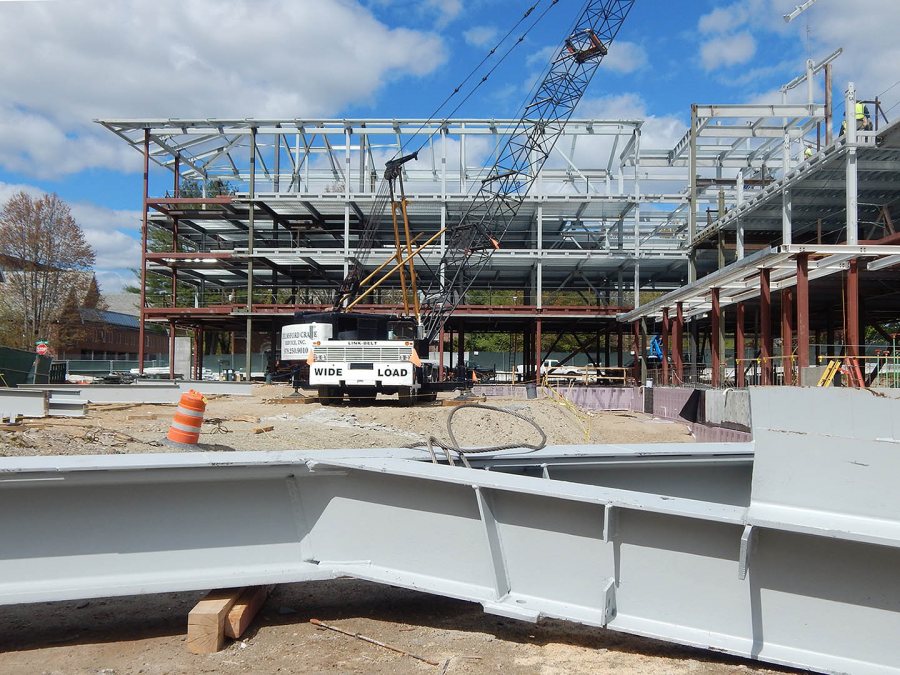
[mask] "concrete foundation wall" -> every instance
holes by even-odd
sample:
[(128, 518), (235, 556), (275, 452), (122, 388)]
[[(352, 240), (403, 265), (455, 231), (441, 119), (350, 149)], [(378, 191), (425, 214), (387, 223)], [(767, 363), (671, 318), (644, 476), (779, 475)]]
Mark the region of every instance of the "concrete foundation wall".
[(627, 387), (622, 388), (590, 387), (565, 387), (556, 389), (571, 402), (587, 410), (641, 410), (642, 400), (640, 389)]

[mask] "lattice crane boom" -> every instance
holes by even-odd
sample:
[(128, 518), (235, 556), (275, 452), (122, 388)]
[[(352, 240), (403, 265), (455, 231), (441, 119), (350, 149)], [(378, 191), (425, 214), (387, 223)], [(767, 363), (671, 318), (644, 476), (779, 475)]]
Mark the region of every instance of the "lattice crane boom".
[(473, 199), (458, 221), (448, 228), (445, 249), (438, 272), (429, 286), (424, 290), (421, 317), (425, 340), (430, 341), (435, 338), (448, 317), (455, 309), (502, 239), (587, 88), (589, 83), (632, 8), (636, 0), (589, 0), (584, 6), (572, 30), (554, 55), (547, 73), (524, 110), (524, 114), (498, 154), (498, 158)]

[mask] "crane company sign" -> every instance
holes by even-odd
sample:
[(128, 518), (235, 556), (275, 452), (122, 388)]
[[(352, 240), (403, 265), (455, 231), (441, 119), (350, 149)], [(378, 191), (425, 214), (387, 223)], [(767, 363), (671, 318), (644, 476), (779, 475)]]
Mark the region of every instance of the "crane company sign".
[(281, 334), (281, 360), (303, 360), (307, 358), (312, 342), (331, 339), (333, 329), (330, 324), (316, 323), (309, 323), (305, 324), (294, 324), (283, 327)]

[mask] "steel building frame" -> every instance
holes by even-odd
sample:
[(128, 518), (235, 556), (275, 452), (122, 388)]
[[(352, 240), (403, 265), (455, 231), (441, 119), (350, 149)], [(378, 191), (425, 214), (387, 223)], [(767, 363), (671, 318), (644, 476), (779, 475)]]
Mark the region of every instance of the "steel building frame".
[[(447, 327), (461, 336), (468, 330), (523, 331), (526, 347), (525, 364), (531, 373), (542, 360), (540, 336), (559, 329), (549, 316), (579, 317), (579, 330), (604, 336), (606, 354), (615, 335), (620, 366), (629, 340), (632, 352), (650, 327), (640, 326), (628, 336), (610, 320), (616, 313), (645, 320), (656, 312), (626, 313), (656, 295), (677, 289), (771, 244), (833, 243), (843, 228), (833, 196), (825, 193), (836, 172), (854, 180), (873, 170), (889, 176), (894, 150), (875, 149), (876, 133), (831, 142), (830, 65), (838, 51), (785, 86), (783, 103), (748, 105), (693, 105), (688, 133), (671, 149), (646, 148), (641, 120), (572, 120), (503, 241), (472, 287), (485, 292), (513, 292), (515, 306), (495, 307), (461, 306)], [(273, 336), (298, 308), (326, 306), (355, 257), (361, 227), (375, 200), (384, 160), (408, 149), (413, 138), (429, 140), (418, 161), (403, 166), (413, 235), (424, 239), (445, 227), (466, 204), (516, 120), (459, 119), (440, 122), (412, 119), (287, 119), (201, 120), (99, 120), (144, 156), (148, 176), (144, 183), (143, 321), (160, 321), (195, 331), (198, 342), (204, 330), (268, 330)], [(230, 181), (237, 194), (186, 199), (179, 195), (181, 178)], [(391, 233), (380, 231), (366, 267), (374, 268), (392, 256)], [(174, 179), (163, 196), (151, 196), (150, 165), (170, 170)], [(419, 273), (433, 276), (444, 251), (445, 240), (423, 252)], [(397, 311), (391, 283), (381, 288), (370, 311)], [(149, 250), (146, 241), (149, 228), (168, 233), (173, 251)], [(553, 307), (547, 295), (558, 292), (583, 298), (582, 306)], [(148, 296), (147, 273), (169, 280), (161, 298)], [(824, 69), (827, 83), (825, 104), (814, 101), (812, 81)], [(806, 83), (807, 101), (788, 102), (789, 92)], [(845, 191), (865, 206), (869, 192)], [(694, 338), (700, 328), (687, 316)], [(245, 341), (249, 371), (251, 340)], [(807, 159), (805, 146), (818, 151)], [(696, 338), (691, 350), (698, 362)]]
[[(880, 130), (858, 131), (852, 116), (843, 135), (808, 154), (787, 135), (783, 138), (780, 175), (758, 182), (755, 192), (745, 195), (745, 172), (754, 170), (750, 164), (733, 179), (712, 180), (719, 193), (715, 214), (704, 229), (690, 228), (691, 269), (705, 250), (713, 250), (718, 270), (619, 317), (621, 321), (631, 323), (636, 337), (660, 324), (665, 351), (676, 358), (661, 374), (664, 382), (698, 381), (697, 363), (704, 361), (697, 342), (701, 326), (709, 328), (710, 385), (746, 386), (747, 363), (757, 362), (762, 385), (774, 383), (774, 370), (783, 371), (785, 384), (800, 383), (804, 371), (816, 363), (814, 358), (850, 357), (848, 366), (866, 374), (865, 328), (872, 327), (891, 349), (895, 341), (886, 327), (900, 319), (900, 305), (885, 291), (897, 285), (896, 266), (900, 261), (890, 208), (900, 197), (900, 126), (895, 124)], [(718, 110), (695, 108), (695, 133), (678, 145), (692, 147), (690, 165), (700, 167), (710, 156), (699, 151), (697, 140)], [(774, 142), (762, 141), (760, 146), (768, 155), (755, 154), (751, 160), (776, 160)], [(753, 349), (748, 349), (748, 309), (756, 310)], [(856, 110), (856, 94), (852, 82), (846, 93), (845, 110)], [(725, 348), (728, 332), (734, 334), (734, 361), (727, 363)], [(689, 356), (683, 358), (687, 321), (690, 325)], [(774, 338), (780, 322), (781, 354), (775, 352)], [(734, 304), (734, 316), (726, 318), (724, 307)], [(686, 376), (684, 361), (691, 361), (691, 373)], [(752, 136), (766, 127), (750, 128), (746, 129)], [(733, 110), (723, 114), (740, 115), (747, 111)], [(720, 159), (730, 160), (730, 148)], [(672, 162), (683, 155), (676, 149)], [(806, 122), (799, 132), (812, 129)], [(751, 244), (757, 253), (746, 254)], [(824, 332), (824, 345), (816, 338)], [(881, 297), (866, 304), (867, 297)]]

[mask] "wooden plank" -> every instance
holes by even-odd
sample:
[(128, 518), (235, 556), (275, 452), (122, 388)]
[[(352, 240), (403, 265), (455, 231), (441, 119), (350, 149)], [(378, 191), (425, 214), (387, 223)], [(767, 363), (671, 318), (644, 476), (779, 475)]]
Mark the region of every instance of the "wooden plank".
[(217, 652), (224, 648), (225, 630), (226, 617), (234, 604), (238, 600), (243, 589), (225, 589), (211, 591), (207, 596), (198, 602), (188, 615), (187, 647), (193, 654), (207, 654)]
[(271, 426), (267, 426), (257, 427), (253, 429), (253, 433), (257, 435), (273, 431), (275, 427), (270, 425)]
[(300, 404), (317, 403), (319, 398), (315, 397), (299, 396), (297, 397), (288, 397), (273, 399), (266, 399), (264, 403), (271, 404)]
[(260, 586), (246, 588), (230, 610), (226, 618), (224, 631), (226, 636), (232, 638), (240, 638), (252, 622), (256, 615), (265, 603), (271, 587)]
[(463, 399), (444, 399), (441, 403), (442, 406), (448, 407), (464, 405), (468, 403), (482, 403), (486, 402), (487, 398), (486, 396), (475, 396)]

